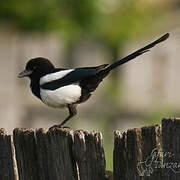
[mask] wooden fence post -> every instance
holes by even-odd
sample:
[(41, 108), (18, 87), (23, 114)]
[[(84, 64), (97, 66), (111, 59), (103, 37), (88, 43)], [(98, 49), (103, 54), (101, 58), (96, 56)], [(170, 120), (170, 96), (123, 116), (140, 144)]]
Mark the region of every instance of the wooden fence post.
[(163, 166), (163, 180), (179, 180), (180, 178), (180, 119), (178, 118), (173, 118), (169, 119), (163, 119), (162, 124), (162, 133), (163, 151), (164, 154), (163, 159), (164, 157)]
[(145, 127), (141, 128), (141, 137), (142, 135), (141, 148), (142, 158), (141, 162), (138, 163), (139, 167), (140, 165), (142, 170), (137, 173), (145, 180), (149, 180), (149, 178), (159, 180), (163, 179), (162, 178), (162, 170), (161, 166), (160, 168), (158, 167), (162, 165), (163, 160), (162, 157), (162, 129), (160, 125), (157, 125), (153, 126)]
[(12, 141), (12, 139), (11, 135), (6, 135), (5, 131), (4, 129), (0, 129), (0, 179), (3, 180), (18, 180), (17, 168), (15, 164), (13, 156), (14, 152), (13, 153), (14, 149)]
[(79, 171), (79, 175), (81, 180), (105, 180), (105, 169), (106, 165), (103, 146), (102, 135), (101, 133), (92, 132), (84, 131), (75, 131), (74, 136), (74, 155), (75, 159), (77, 162)]
[(13, 132), (13, 137), (15, 148), (16, 159), (17, 163), (19, 178), (21, 180), (39, 180), (40, 178), (40, 176), (38, 170), (38, 165), (36, 149), (36, 144), (33, 130), (27, 129), (16, 128)]
[[(128, 130), (127, 132), (121, 133), (119, 131), (115, 131), (114, 151), (113, 155), (114, 163), (114, 171), (113, 169), (114, 176), (114, 180), (139, 180), (144, 179), (142, 180), (148, 179), (151, 177), (153, 179), (160, 180), (162, 176), (162, 169), (154, 167), (156, 166), (154, 160), (157, 160), (157, 162), (161, 164), (162, 163), (162, 159), (160, 155), (161, 149), (161, 128), (158, 124), (157, 126), (153, 126), (136, 129)], [(154, 158), (152, 153), (155, 153), (156, 157)]]
[[(106, 173), (106, 164), (103, 145), (102, 134), (98, 132), (91, 132), (79, 130), (74, 132), (68, 128), (60, 128), (49, 131), (42, 129), (36, 131), (29, 129), (20, 129), (16, 128), (13, 132), (13, 137), (5, 133), (4, 129), (0, 129), (0, 179), (5, 180), (87, 180), (105, 180), (110, 179), (105, 174), (112, 174), (107, 171)], [(131, 129), (126, 132), (115, 131), (114, 135), (113, 168), (113, 180), (180, 180), (180, 119), (171, 118), (162, 120), (162, 126), (158, 125), (140, 128)]]
[(39, 167), (41, 178), (43, 180), (73, 180), (77, 180), (78, 178), (76, 163), (74, 160), (72, 152), (73, 136), (73, 131), (67, 128), (61, 128), (51, 131), (46, 131), (42, 129), (40, 129), (36, 132), (37, 146), (37, 151), (38, 157)]

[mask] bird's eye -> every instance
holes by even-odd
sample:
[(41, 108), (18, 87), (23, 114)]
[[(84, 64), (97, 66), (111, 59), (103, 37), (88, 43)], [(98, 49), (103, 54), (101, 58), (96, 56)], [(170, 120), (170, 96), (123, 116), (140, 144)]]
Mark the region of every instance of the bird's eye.
[(38, 67), (34, 66), (33, 69), (34, 70)]

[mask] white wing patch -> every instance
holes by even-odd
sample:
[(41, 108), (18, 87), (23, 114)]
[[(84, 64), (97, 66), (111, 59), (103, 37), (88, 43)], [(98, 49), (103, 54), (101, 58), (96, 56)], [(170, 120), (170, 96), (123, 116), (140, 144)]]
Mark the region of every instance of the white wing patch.
[(65, 86), (59, 88), (55, 90), (52, 90), (40, 89), (40, 93), (42, 101), (49, 106), (57, 108), (62, 108), (66, 106), (68, 104), (74, 103), (74, 102), (78, 101), (81, 95), (81, 89), (79, 85), (77, 84), (73, 84)]
[(71, 72), (75, 70), (73, 69), (69, 69), (67, 70), (63, 70), (53, 73), (48, 74), (44, 76), (41, 78), (40, 79), (40, 85), (42, 85), (49, 82), (62, 78)]

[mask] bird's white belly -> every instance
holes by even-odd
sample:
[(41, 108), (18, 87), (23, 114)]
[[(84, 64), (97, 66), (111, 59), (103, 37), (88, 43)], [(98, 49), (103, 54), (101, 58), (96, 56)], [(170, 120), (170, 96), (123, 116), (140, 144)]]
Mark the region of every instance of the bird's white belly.
[(74, 103), (74, 102), (78, 101), (81, 95), (81, 89), (79, 85), (73, 84), (71, 85), (69, 85), (61, 87), (55, 90), (40, 89), (40, 93), (42, 101), (49, 106), (59, 108), (61, 108), (67, 105), (68, 104)]

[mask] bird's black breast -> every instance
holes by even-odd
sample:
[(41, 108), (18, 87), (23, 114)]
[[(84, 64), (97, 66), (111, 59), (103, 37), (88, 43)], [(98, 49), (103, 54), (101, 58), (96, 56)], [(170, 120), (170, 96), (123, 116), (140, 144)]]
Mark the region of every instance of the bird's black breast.
[(41, 99), (40, 92), (39, 79), (31, 79), (30, 87), (33, 94), (40, 99)]

